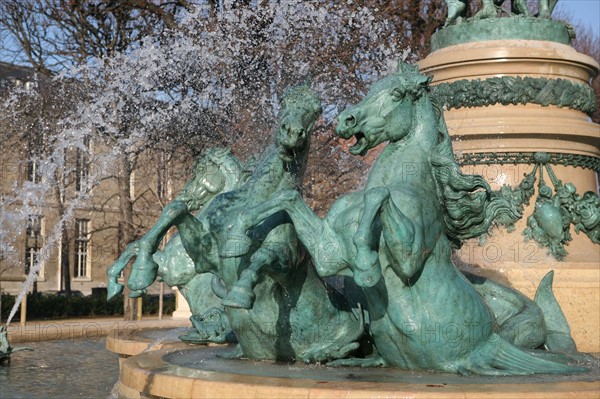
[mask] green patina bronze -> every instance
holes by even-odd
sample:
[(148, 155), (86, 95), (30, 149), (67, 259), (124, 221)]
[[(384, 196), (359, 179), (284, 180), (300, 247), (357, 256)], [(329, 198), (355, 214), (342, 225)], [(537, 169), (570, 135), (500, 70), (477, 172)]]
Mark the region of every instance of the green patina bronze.
[(477, 107), (499, 104), (506, 105), (526, 104), (530, 103), (545, 106), (554, 105), (560, 107), (565, 107), (591, 114), (596, 110), (595, 95), (591, 86), (574, 83), (564, 79), (556, 79), (504, 76), (502, 77), (495, 77), (483, 80), (478, 79), (472, 80), (461, 80), (450, 83), (443, 83), (433, 86), (432, 90), (438, 100), (448, 108)]
[[(523, 0), (511, 0), (510, 12), (501, 7), (505, 0), (482, 0), (482, 8), (474, 15), (472, 19), (476, 20), (493, 18), (497, 18), (501, 15), (519, 15), (529, 17), (533, 16), (528, 6), (527, 1)], [(447, 19), (445, 23), (445, 27), (456, 24), (460, 24), (467, 20), (466, 16), (467, 6), (467, 0), (445, 0), (448, 7)], [(558, 1), (559, 0), (539, 0), (537, 13), (534, 17), (549, 19)]]
[[(173, 218), (166, 209), (160, 221), (141, 239), (130, 244), (115, 263), (108, 271), (108, 296), (109, 300), (122, 292), (123, 286), (118, 282), (118, 278), (130, 260), (144, 249), (150, 247), (154, 254), (151, 261), (147, 258), (143, 258), (145, 263), (141, 263), (141, 256), (134, 269), (141, 268), (148, 278), (161, 280), (171, 287), (177, 287), (188, 303), (192, 314), (190, 319), (195, 330), (180, 337), (183, 341), (198, 343), (213, 342), (217, 343), (234, 342), (235, 338), (229, 326), (227, 317), (216, 313), (223, 313), (222, 298), (223, 292), (214, 287), (213, 275), (209, 273), (197, 274), (192, 259), (188, 256), (178, 235), (170, 239), (161, 252), (157, 250), (160, 241), (165, 232), (163, 222)], [(192, 212), (198, 211), (222, 191), (230, 191), (248, 178), (248, 167), (252, 167), (251, 163), (244, 168), (228, 149), (220, 148), (213, 148), (204, 153), (195, 165), (192, 178), (186, 185), (184, 189), (172, 203), (182, 203)], [(131, 292), (133, 297), (142, 295), (144, 290)]]
[[(550, 155), (546, 153), (536, 153), (534, 157), (535, 165), (534, 170), (524, 179), (530, 181), (535, 180), (535, 174), (539, 170), (538, 196), (535, 203), (535, 210), (527, 219), (527, 227), (523, 233), (527, 240), (534, 239), (540, 246), (548, 248), (550, 254), (559, 260), (564, 260), (567, 254), (565, 247), (572, 239), (570, 232), (571, 223), (573, 224), (576, 232), (584, 232), (595, 244), (600, 244), (600, 198), (595, 192), (586, 192), (583, 197), (577, 194), (575, 185), (568, 183), (564, 184), (557, 178), (549, 164)], [(555, 190), (546, 184), (543, 174), (545, 168)], [(529, 204), (529, 197), (524, 203)]]
[(446, 47), (466, 43), (482, 41), (505, 40), (513, 39), (518, 40), (544, 40), (569, 45), (574, 35), (573, 27), (563, 22), (547, 19), (522, 16), (511, 16), (502, 18), (496, 18), (474, 19), (458, 24), (447, 26), (433, 34), (431, 40), (431, 50), (435, 51)]
[[(155, 280), (160, 269), (151, 259), (161, 238), (171, 226), (177, 226), (181, 243), (199, 275), (211, 273), (219, 277), (218, 281), (213, 280), (210, 288), (222, 299), (228, 321), (239, 343), (235, 351), (227, 356), (292, 361), (324, 361), (343, 357), (360, 346), (356, 341), (363, 333), (362, 312), (353, 311), (344, 297), (318, 277), (310, 259), (296, 237), (295, 230), (284, 213), (273, 215), (251, 231), (249, 237), (232, 235), (230, 220), (245, 208), (263, 203), (279, 190), (300, 189), (310, 145), (310, 133), (321, 112), (320, 101), (307, 86), (290, 89), (283, 97), (280, 121), (275, 136), (275, 143), (266, 150), (252, 174), (244, 181), (232, 189), (217, 193), (218, 189), (208, 190), (216, 195), (204, 203), (197, 215), (190, 214), (201, 203), (195, 190), (168, 204), (152, 230), (135, 244), (137, 257), (128, 284), (134, 295), (141, 293)], [(201, 330), (222, 321), (223, 314), (212, 308), (201, 317)], [(125, 266), (131, 256), (118, 262), (112, 275)], [(192, 188), (198, 184), (188, 184), (185, 188)], [(118, 292), (118, 287), (108, 291)], [(117, 281), (111, 278), (113, 287)]]
[[(398, 72), (376, 83), (363, 101), (340, 114), (336, 134), (345, 139), (357, 138), (349, 152), (362, 156), (381, 143), (388, 142), (371, 170), (364, 190), (341, 196), (322, 219), (302, 200), (300, 192), (309, 146), (309, 134), (321, 111), (319, 99), (306, 86), (290, 90), (284, 98), (274, 144), (266, 150), (249, 178), (237, 177), (229, 189), (190, 189), (201, 185), (188, 183), (183, 194), (166, 207), (159, 221), (111, 271), (109, 293), (120, 292), (116, 277), (130, 258), (137, 255), (128, 284), (134, 295), (140, 294), (159, 276), (169, 284), (186, 286), (199, 279), (189, 296), (198, 297), (193, 319), (201, 338), (221, 336), (229, 324), (239, 344), (227, 357), (311, 362), (328, 361), (330, 366), (392, 366), (410, 369), (501, 375), (544, 373), (574, 373), (586, 370), (570, 363), (580, 360), (565, 319), (552, 292), (552, 273), (541, 281), (534, 302), (517, 291), (485, 278), (460, 272), (452, 262), (452, 251), (465, 239), (482, 236), (495, 225), (510, 225), (522, 217), (522, 206), (534, 195), (535, 173), (528, 176), (518, 187), (492, 191), (482, 176), (462, 173), (454, 157), (440, 103), (430, 96), (429, 79), (415, 68), (402, 63)], [(587, 196), (574, 202), (580, 230), (596, 232), (588, 205), (594, 203)], [(180, 230), (163, 251), (157, 253), (158, 242), (172, 225)], [(334, 276), (345, 283), (334, 288), (327, 281)], [(205, 291), (211, 291), (216, 304), (209, 304)], [(551, 235), (562, 229), (550, 222)], [(538, 221), (545, 227), (545, 209)], [(216, 276), (200, 282), (208, 272)], [(550, 195), (552, 206), (561, 202)], [(543, 345), (548, 351), (534, 350)]]
[[(572, 239), (570, 232), (571, 225), (573, 225), (576, 233), (582, 232), (588, 236), (593, 243), (600, 244), (600, 199), (595, 192), (587, 192), (582, 196), (578, 194), (575, 186), (569, 182), (565, 184), (557, 178), (552, 169), (551, 164), (585, 167), (596, 171), (600, 170), (600, 159), (586, 156), (570, 154), (552, 154), (541, 152), (535, 153), (521, 153), (469, 154), (461, 163), (465, 165), (518, 163), (535, 165), (533, 170), (524, 177), (517, 187), (513, 188), (505, 185), (499, 191), (499, 195), (508, 200), (517, 212), (518, 218), (502, 216), (497, 219), (498, 224), (509, 226), (512, 230), (514, 222), (521, 218), (525, 206), (529, 204), (535, 193), (535, 182), (538, 181), (538, 195), (535, 200), (535, 208), (533, 212), (527, 219), (527, 228), (522, 232), (526, 240), (535, 240), (539, 246), (548, 248), (549, 254), (558, 260), (564, 260), (567, 254), (565, 247)], [(547, 185), (544, 179), (545, 169), (555, 190)]]
[(177, 287), (189, 305), (192, 315), (189, 319), (195, 329), (179, 337), (184, 341), (194, 343), (229, 343), (236, 342), (235, 336), (229, 325), (227, 317), (224, 313), (222, 302), (225, 293), (221, 288), (217, 277), (210, 273), (197, 274), (192, 260), (184, 249), (179, 235), (174, 235), (161, 251), (157, 251), (152, 257), (158, 266), (157, 278), (171, 287)]
[[(330, 365), (388, 365), (411, 369), (424, 369), (486, 374), (572, 373), (583, 370), (566, 364), (566, 358), (523, 350), (543, 343), (556, 349), (574, 351), (567, 326), (547, 325), (561, 319), (546, 316), (546, 309), (560, 309), (550, 292), (551, 278), (545, 279), (539, 288), (541, 304), (526, 303), (531, 308), (516, 325), (529, 321), (563, 333), (565, 339), (551, 344), (546, 339), (547, 331), (543, 329), (535, 343), (524, 344), (518, 336), (505, 333), (509, 329), (503, 322), (520, 316), (508, 298), (518, 295), (488, 280), (483, 280), (479, 288), (456, 269), (451, 260), (452, 247), (464, 239), (483, 235), (498, 219), (507, 223), (522, 216), (509, 197), (492, 191), (481, 176), (462, 174), (454, 159), (448, 134), (440, 108), (428, 95), (428, 78), (406, 65), (400, 72), (376, 83), (363, 102), (340, 114), (337, 132), (344, 139), (356, 138), (356, 143), (349, 151), (355, 155), (364, 155), (372, 148), (385, 141), (389, 142), (374, 165), (364, 190), (346, 195), (336, 201), (324, 219), (318, 218), (304, 202), (298, 190), (286, 190), (273, 194), (268, 201), (243, 209), (230, 221), (232, 237), (247, 236), (240, 241), (250, 240), (251, 229), (283, 211), (290, 217), (298, 237), (308, 252), (320, 276), (351, 275), (365, 298), (364, 308), (368, 313), (368, 332), (375, 343), (371, 357), (335, 360)], [(428, 334), (441, 326), (452, 326), (454, 335), (450, 338), (428, 339)], [(501, 305), (485, 298), (504, 298)]]
[[(467, 4), (467, 0), (445, 0), (448, 8), (447, 18), (444, 27), (462, 23), (470, 20), (495, 19), (501, 15), (514, 16), (533, 17), (532, 13), (528, 7), (527, 1), (523, 0), (512, 0), (510, 10), (502, 8), (504, 0), (482, 0), (482, 8), (471, 18), (466, 18)], [(539, 0), (537, 13), (534, 17), (549, 19), (558, 1), (559, 0)]]
[(0, 366), (5, 365), (10, 363), (11, 354), (16, 352), (28, 350), (34, 350), (27, 347), (11, 347), (8, 340), (8, 332), (5, 326), (0, 326)]
[[(536, 153), (530, 152), (510, 152), (508, 153), (498, 152), (492, 153), (462, 153), (458, 161), (461, 166), (470, 165), (485, 165), (526, 164), (532, 165), (536, 163), (535, 158)], [(578, 154), (556, 153), (548, 153), (548, 164), (569, 166), (590, 169), (600, 173), (600, 158)]]

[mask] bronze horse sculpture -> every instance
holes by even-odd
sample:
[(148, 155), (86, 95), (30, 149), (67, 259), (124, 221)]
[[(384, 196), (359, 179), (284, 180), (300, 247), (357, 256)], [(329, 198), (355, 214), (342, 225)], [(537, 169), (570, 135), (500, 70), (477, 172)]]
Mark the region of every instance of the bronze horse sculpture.
[[(285, 212), (291, 220), (298, 236), (310, 255), (320, 276), (351, 275), (362, 290), (367, 300), (369, 328), (376, 350), (370, 358), (335, 360), (331, 365), (389, 365), (403, 368), (494, 375), (509, 375), (543, 373), (573, 373), (585, 370), (568, 364), (569, 357), (531, 349), (543, 344), (574, 353), (575, 348), (567, 326), (545, 326), (558, 320), (546, 314), (550, 308), (559, 308), (551, 292), (551, 276), (545, 279), (538, 292), (539, 306), (523, 297), (523, 302), (533, 310), (524, 317), (506, 301), (503, 305), (496, 304), (485, 296), (513, 294), (512, 290), (490, 281), (470, 282), (451, 261), (452, 248), (464, 239), (484, 234), (497, 219), (519, 219), (519, 210), (513, 210), (509, 201), (492, 191), (481, 176), (463, 174), (454, 159), (450, 140), (441, 109), (428, 93), (429, 78), (418, 73), (418, 69), (402, 64), (400, 71), (376, 83), (365, 99), (339, 116), (337, 134), (344, 139), (356, 138), (356, 143), (349, 151), (355, 155), (363, 155), (380, 143), (389, 142), (371, 169), (364, 191), (345, 195), (336, 201), (324, 219), (315, 215), (295, 189), (278, 192), (268, 201), (239, 212), (230, 231), (234, 237), (242, 236), (273, 215)], [(542, 330), (531, 340), (507, 330), (516, 321), (530, 321)], [(556, 340), (547, 340), (550, 328), (565, 332)]]
[[(189, 213), (197, 212), (215, 198), (220, 192), (233, 190), (244, 177), (242, 164), (231, 153), (229, 149), (219, 148), (212, 148), (204, 153), (198, 160), (194, 166), (192, 179), (187, 182), (183, 190), (173, 201), (166, 205), (158, 221), (142, 238), (127, 245), (125, 250), (107, 272), (108, 278), (108, 300), (123, 292), (123, 287), (118, 281), (119, 276), (132, 258), (136, 258), (132, 268), (132, 273), (129, 280), (131, 290), (130, 297), (137, 297), (145, 294), (145, 288), (152, 284), (158, 276), (159, 266), (151, 257), (158, 251), (159, 244), (183, 209)], [(181, 285), (185, 283), (177, 273), (187, 273), (184, 267), (178, 270), (163, 270), (170, 273), (166, 278), (172, 280), (174, 285)], [(183, 255), (182, 263), (188, 262), (187, 257)]]
[[(306, 362), (323, 361), (345, 357), (360, 345), (356, 342), (363, 332), (361, 313), (353, 311), (343, 296), (335, 291), (318, 277), (310, 259), (295, 235), (295, 231), (284, 213), (272, 215), (247, 234), (236, 237), (230, 234), (229, 220), (248, 206), (255, 206), (268, 200), (273, 193), (283, 190), (298, 189), (301, 185), (310, 143), (310, 133), (322, 111), (319, 99), (306, 85), (287, 90), (283, 98), (281, 114), (275, 137), (275, 144), (267, 148), (251, 176), (241, 185), (217, 194), (194, 216), (189, 208), (189, 201), (176, 200), (166, 206), (161, 218), (150, 231), (136, 246), (136, 259), (128, 285), (136, 296), (155, 280), (158, 267), (151, 259), (161, 238), (171, 226), (177, 226), (182, 245), (194, 264), (196, 273), (214, 273), (225, 286), (214, 290), (223, 292), (225, 311), (239, 343), (235, 351), (226, 355), (230, 357), (248, 357), (254, 359), (301, 360)], [(114, 269), (121, 269), (131, 257), (129, 253)]]
[[(252, 166), (252, 161), (244, 165), (225, 148), (212, 148), (203, 153), (194, 166), (192, 176), (176, 199), (165, 207), (159, 221), (149, 232), (140, 239), (129, 244), (126, 249), (108, 271), (108, 300), (123, 292), (123, 287), (118, 281), (120, 275), (132, 258), (140, 255), (133, 266), (133, 281), (139, 281), (146, 286), (157, 280), (163, 281), (171, 287), (177, 287), (189, 305), (192, 314), (190, 319), (195, 330), (179, 337), (184, 341), (196, 343), (212, 342), (216, 343), (235, 342), (235, 338), (227, 322), (227, 317), (223, 313), (222, 300), (226, 293), (222, 289), (218, 278), (210, 273), (196, 273), (194, 263), (185, 251), (180, 237), (176, 235), (169, 239), (162, 250), (158, 251), (159, 244), (171, 225), (174, 216), (171, 210), (174, 206), (183, 204), (190, 212), (196, 212), (211, 201), (219, 192), (231, 190), (249, 178), (248, 168)], [(131, 291), (130, 296), (136, 297), (145, 294), (145, 288)], [(151, 260), (147, 254), (152, 254)]]

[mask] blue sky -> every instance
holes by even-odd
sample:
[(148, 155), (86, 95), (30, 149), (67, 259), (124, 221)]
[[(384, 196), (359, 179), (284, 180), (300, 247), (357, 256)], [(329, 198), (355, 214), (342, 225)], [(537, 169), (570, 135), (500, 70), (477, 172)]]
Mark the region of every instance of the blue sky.
[(567, 14), (572, 15), (572, 21), (576, 24), (581, 24), (590, 27), (597, 36), (600, 37), (600, 0), (559, 0), (554, 12), (557, 13), (563, 11)]

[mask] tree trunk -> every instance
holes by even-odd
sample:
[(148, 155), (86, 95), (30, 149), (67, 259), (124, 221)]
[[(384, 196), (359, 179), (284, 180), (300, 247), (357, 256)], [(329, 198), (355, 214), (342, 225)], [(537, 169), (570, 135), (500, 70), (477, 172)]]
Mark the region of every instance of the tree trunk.
[(70, 253), (69, 249), (70, 245), (69, 231), (66, 225), (62, 227), (61, 243), (60, 247), (61, 259), (61, 272), (64, 291), (65, 291), (67, 296), (70, 296), (71, 290), (71, 284), (70, 261)]
[[(133, 241), (135, 238), (133, 227), (133, 200), (131, 197), (131, 182), (132, 168), (128, 159), (127, 154), (120, 154), (118, 161), (118, 175), (119, 205), (122, 229), (121, 233), (122, 237), (120, 252), (124, 250), (126, 245)], [(131, 270), (128, 266), (124, 271), (125, 288), (124, 291), (124, 320), (136, 320), (138, 317), (138, 308), (137, 301), (142, 298), (129, 298), (130, 291), (127, 284)]]
[[(70, 242), (69, 225), (65, 223), (62, 227), (61, 231), (60, 252), (61, 290), (65, 291), (68, 296), (71, 292), (70, 254)], [(57, 206), (58, 219), (62, 220), (65, 214), (65, 193), (66, 189), (65, 184), (66, 179), (62, 172), (59, 172), (55, 177), (55, 181), (61, 183), (55, 184), (54, 191), (54, 195)]]

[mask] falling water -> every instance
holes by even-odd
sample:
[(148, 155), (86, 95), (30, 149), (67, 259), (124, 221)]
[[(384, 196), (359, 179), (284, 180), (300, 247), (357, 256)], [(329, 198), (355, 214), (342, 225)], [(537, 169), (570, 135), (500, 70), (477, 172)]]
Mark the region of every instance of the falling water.
[[(228, 143), (239, 153), (253, 152), (269, 133), (277, 109), (275, 100), (286, 86), (307, 81), (320, 93), (325, 109), (339, 111), (355, 100), (370, 83), (389, 71), (399, 54), (404, 59), (409, 56), (409, 51), (400, 52), (401, 36), (395, 34), (395, 27), (374, 10), (359, 6), (343, 6), (319, 2), (288, 2), (240, 8), (234, 7), (228, 2), (219, 1), (219, 24), (216, 30), (209, 20), (208, 5), (200, 5), (190, 12), (183, 12), (176, 17), (184, 29), (146, 38), (127, 53), (100, 60), (90, 60), (88, 65), (64, 72), (52, 82), (58, 85), (77, 79), (86, 94), (85, 99), (75, 103), (53, 127), (51, 151), (39, 160), (42, 167), (42, 182), (15, 187), (14, 195), (1, 198), (0, 232), (5, 237), (17, 237), (28, 216), (39, 214), (56, 185), (65, 184), (56, 177), (71, 173), (65, 162), (66, 151), (77, 148), (85, 152), (84, 137), (90, 137), (111, 148), (111, 152), (94, 155), (90, 188), (106, 178), (120, 156), (134, 157), (148, 149), (169, 145), (180, 145), (195, 152), (215, 144)], [(70, 199), (63, 214), (50, 230), (35, 263), (27, 276), (6, 323), (11, 321), (24, 297), (34, 282), (43, 264), (49, 262), (52, 251), (59, 247), (62, 229), (72, 223), (75, 210), (86, 204), (90, 197), (87, 190)], [(338, 65), (326, 67), (326, 61), (345, 40), (368, 40), (370, 45), (355, 47), (352, 66), (345, 66), (342, 74)], [(332, 154), (338, 158), (337, 165), (341, 168), (356, 161), (332, 148), (329, 137), (324, 137), (317, 157), (328, 158)], [(5, 109), (18, 121), (19, 97), (15, 94), (7, 101)], [(325, 128), (330, 136), (336, 112), (326, 112)], [(3, 253), (11, 253), (11, 247), (3, 242)], [(348, 165), (347, 173), (352, 174), (356, 168)], [(246, 110), (251, 119), (241, 117)], [(240, 125), (244, 134), (239, 134)]]
[(161, 345), (166, 341), (178, 341), (178, 337), (185, 332), (186, 332), (190, 329), (187, 327), (181, 327), (177, 328), (171, 329), (165, 331), (161, 331), (161, 336), (157, 337), (152, 342), (151, 341), (143, 352), (148, 352), (153, 351), (160, 348)]

